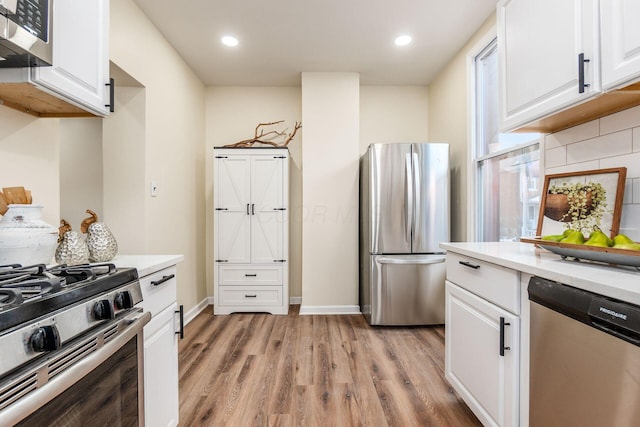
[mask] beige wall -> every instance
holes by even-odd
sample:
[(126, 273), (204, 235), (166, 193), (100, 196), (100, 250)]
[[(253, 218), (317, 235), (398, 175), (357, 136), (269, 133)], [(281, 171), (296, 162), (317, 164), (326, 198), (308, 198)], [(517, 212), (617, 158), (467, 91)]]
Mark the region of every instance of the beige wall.
[(362, 155), (371, 143), (428, 142), (429, 95), (427, 86), (360, 86), (360, 144), (359, 151)]
[(4, 107), (0, 105), (0, 188), (16, 186), (23, 186), (32, 191), (33, 203), (43, 205), (43, 219), (55, 227), (59, 226), (60, 198), (59, 170), (58, 165), (60, 140), (59, 135), (59, 119), (38, 119), (32, 116)]
[(111, 225), (104, 216), (103, 201), (102, 128), (103, 120), (98, 118), (61, 119), (59, 124), (60, 146), (60, 217), (69, 222), (74, 231), (80, 232), (80, 224), (83, 219), (88, 217), (85, 210), (90, 209), (98, 213), (100, 221), (106, 221)]
[(301, 312), (316, 312), (329, 311), (336, 306), (346, 307), (348, 311), (358, 306), (358, 171), (359, 149), (359, 75), (354, 73), (302, 73), (303, 153), (303, 195), (302, 296)]
[[(206, 181), (205, 188), (207, 212), (206, 250), (207, 290), (209, 295), (213, 295), (213, 207), (213, 147), (232, 143), (252, 137), (256, 126), (261, 123), (285, 120), (282, 126), (274, 126), (268, 129), (282, 130), (286, 127), (290, 133), (296, 121), (301, 122), (301, 91), (299, 87), (209, 87), (206, 92)], [(290, 167), (290, 276), (289, 280), (291, 297), (298, 297), (302, 295), (301, 257), (302, 235), (301, 217), (302, 207), (302, 131), (299, 131), (289, 145), (291, 158)]]
[[(159, 195), (151, 198), (149, 191), (143, 191), (144, 207), (131, 211), (124, 201), (116, 208), (128, 214), (129, 220), (144, 237), (145, 254), (184, 254), (185, 260), (178, 268), (178, 300), (188, 311), (206, 298), (205, 273), (205, 184), (204, 128), (205, 89), (203, 85), (132, 0), (111, 0), (110, 55), (112, 62), (144, 86), (144, 156), (136, 159), (140, 168), (144, 170), (144, 182), (137, 176), (131, 181), (131, 185), (139, 185), (148, 190), (151, 180), (158, 183)], [(105, 175), (118, 173), (112, 166), (105, 170)], [(119, 190), (106, 186), (105, 194)], [(125, 158), (130, 155), (125, 149), (121, 154)]]
[(468, 108), (468, 72), (467, 57), (471, 48), (496, 24), (495, 14), (492, 14), (464, 47), (431, 83), (429, 87), (429, 140), (449, 143), (451, 147), (451, 183), (452, 189), (451, 216), (451, 241), (467, 241), (467, 182), (469, 155), (468, 147), (469, 125)]

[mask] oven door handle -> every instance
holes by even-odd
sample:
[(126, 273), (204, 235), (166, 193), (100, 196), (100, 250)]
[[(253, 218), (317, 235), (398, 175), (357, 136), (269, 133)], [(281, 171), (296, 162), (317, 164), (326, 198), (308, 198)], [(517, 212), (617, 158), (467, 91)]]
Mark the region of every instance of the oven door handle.
[[(14, 425), (30, 415), (82, 379), (98, 366), (108, 359), (133, 338), (138, 336), (138, 351), (143, 352), (143, 341), (142, 332), (143, 328), (151, 319), (151, 312), (137, 311), (123, 319), (117, 320), (122, 323), (124, 328), (121, 332), (92, 353), (74, 364), (22, 398), (0, 411), (0, 420), (8, 425)], [(49, 358), (29, 372), (44, 371), (51, 362)], [(100, 331), (84, 340), (80, 345), (84, 344), (87, 340), (91, 340), (106, 329), (100, 328)], [(63, 354), (75, 350), (75, 346), (67, 350)], [(57, 359), (57, 355), (52, 353), (52, 358)]]

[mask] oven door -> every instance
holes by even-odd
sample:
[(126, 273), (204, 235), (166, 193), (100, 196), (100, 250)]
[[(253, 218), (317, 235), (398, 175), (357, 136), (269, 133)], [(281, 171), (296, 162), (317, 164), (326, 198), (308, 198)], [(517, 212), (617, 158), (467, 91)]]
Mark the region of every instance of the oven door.
[[(60, 354), (53, 354), (45, 361), (23, 373), (12, 382), (25, 387), (32, 382), (37, 384), (44, 377), (48, 379), (44, 385), (38, 386), (18, 399), (0, 412), (0, 418), (9, 425), (28, 426), (79, 426), (95, 424), (114, 426), (144, 426), (143, 353), (143, 327), (150, 319), (150, 313), (136, 312), (116, 322), (120, 330), (113, 332), (115, 325), (106, 325), (97, 332), (68, 348), (63, 348)], [(74, 362), (74, 356), (93, 345), (98, 347)], [(65, 364), (71, 365), (65, 370)]]

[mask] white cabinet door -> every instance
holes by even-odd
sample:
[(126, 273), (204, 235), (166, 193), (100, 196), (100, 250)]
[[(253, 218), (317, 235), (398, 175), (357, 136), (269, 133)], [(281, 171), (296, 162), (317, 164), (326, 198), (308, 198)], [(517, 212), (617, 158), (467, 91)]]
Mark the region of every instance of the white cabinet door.
[[(594, 0), (500, 0), (497, 11), (498, 28), (500, 99), (500, 127), (503, 132), (511, 130), (592, 97), (600, 93), (598, 22), (598, 2)], [(584, 64), (584, 82), (589, 85), (581, 91), (579, 83), (579, 53), (590, 61)]]
[(637, 79), (640, 75), (640, 27), (637, 22), (640, 17), (640, 2), (636, 0), (607, 0), (601, 2), (601, 44), (602, 66), (602, 81), (603, 89), (608, 90), (618, 87)]
[(284, 159), (272, 155), (234, 156), (217, 156), (216, 212), (217, 218), (218, 260), (228, 263), (270, 263), (284, 259), (283, 246), (284, 209), (283, 190)]
[(61, 95), (70, 102), (97, 115), (106, 116), (109, 110), (109, 87), (105, 85), (109, 82), (109, 51), (108, 47), (109, 15), (109, 0), (80, 1), (68, 0), (55, 0), (52, 4), (53, 33), (52, 37), (53, 47), (53, 67), (32, 67), (32, 81), (45, 90), (57, 96)]
[(162, 427), (169, 426), (173, 427), (178, 424), (179, 411), (178, 382), (178, 344), (174, 326), (176, 303), (154, 316), (149, 324), (145, 326), (144, 349), (144, 373), (145, 425)]
[(215, 195), (216, 225), (215, 229), (218, 247), (217, 260), (232, 263), (251, 263), (251, 218), (250, 214), (251, 186), (251, 156), (216, 156), (216, 182)]
[[(446, 319), (445, 376), (485, 426), (518, 426), (519, 384), (518, 370), (519, 366), (519, 318), (447, 281), (446, 286)], [(501, 356), (501, 334), (504, 338), (503, 349)]]
[(284, 259), (283, 248), (283, 175), (283, 169), (284, 163), (283, 159), (277, 156), (254, 156), (252, 160), (251, 175), (251, 233), (252, 263), (270, 263)]

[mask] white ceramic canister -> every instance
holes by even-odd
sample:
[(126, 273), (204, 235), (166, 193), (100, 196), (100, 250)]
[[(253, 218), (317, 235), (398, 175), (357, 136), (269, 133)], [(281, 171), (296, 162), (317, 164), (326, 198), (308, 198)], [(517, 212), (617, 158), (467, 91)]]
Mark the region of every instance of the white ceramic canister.
[(58, 229), (48, 224), (42, 220), (42, 206), (26, 204), (10, 204), (6, 213), (0, 220), (0, 265), (13, 264), (29, 265), (36, 264), (48, 264), (52, 263), (58, 239)]

